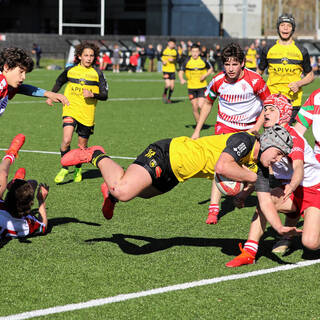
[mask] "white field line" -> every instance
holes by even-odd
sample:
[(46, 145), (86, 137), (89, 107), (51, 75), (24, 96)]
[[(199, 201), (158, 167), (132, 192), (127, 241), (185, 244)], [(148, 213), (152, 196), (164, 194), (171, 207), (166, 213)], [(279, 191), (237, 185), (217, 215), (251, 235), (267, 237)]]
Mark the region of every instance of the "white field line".
[(91, 300), (84, 302), (53, 307), (45, 309), (41, 309), (27, 312), (0, 317), (0, 320), (17, 320), (28, 319), (36, 317), (43, 316), (77, 310), (100, 306), (117, 302), (125, 301), (142, 297), (154, 295), (169, 292), (181, 290), (213, 284), (228, 281), (243, 279), (288, 270), (305, 267), (320, 263), (320, 259), (315, 260), (299, 262), (295, 264), (282, 265), (277, 267), (239, 274), (235, 274), (221, 277), (185, 283), (138, 292), (126, 294), (122, 294), (115, 296), (99, 299)]
[[(21, 150), (18, 152), (34, 153), (47, 154), (51, 154), (60, 155), (60, 152), (43, 151), (37, 150)], [(110, 158), (117, 159), (124, 159), (133, 160), (137, 158), (133, 157), (129, 157), (115, 156), (114, 156), (109, 156)], [(0, 148), (0, 151), (5, 151), (8, 149), (2, 148)]]
[[(110, 98), (106, 101), (127, 101), (152, 100), (162, 100), (162, 97), (131, 97), (129, 98)], [(8, 103), (10, 104), (19, 104), (38, 103), (45, 103), (45, 101), (43, 98), (39, 98), (41, 99), (34, 100), (18, 101), (14, 101)], [(173, 97), (173, 100), (178, 99), (182, 99), (184, 100), (188, 98), (185, 96), (182, 97)]]

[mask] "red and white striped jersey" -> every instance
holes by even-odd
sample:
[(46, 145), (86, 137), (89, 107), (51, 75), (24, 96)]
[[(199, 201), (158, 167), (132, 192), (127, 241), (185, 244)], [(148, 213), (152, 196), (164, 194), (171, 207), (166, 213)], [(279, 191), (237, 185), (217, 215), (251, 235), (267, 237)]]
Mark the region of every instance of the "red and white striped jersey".
[(317, 154), (320, 154), (320, 89), (317, 89), (311, 94), (304, 104), (300, 109), (298, 114), (295, 120), (308, 129), (312, 125), (312, 130), (315, 140), (314, 152)]
[(41, 233), (45, 233), (47, 227), (41, 222), (31, 215), (21, 218), (15, 218), (10, 215), (10, 213), (5, 210), (0, 210), (0, 239), (25, 237), (31, 234)]
[(205, 94), (208, 100), (213, 103), (216, 98), (219, 97), (218, 108), (217, 121), (235, 129), (246, 130), (252, 128), (256, 122), (263, 109), (263, 101), (271, 94), (263, 78), (256, 72), (244, 68), (244, 75), (234, 83), (228, 82), (225, 72), (221, 72), (212, 79), (208, 86)]
[(2, 73), (0, 73), (0, 116), (2, 115), (6, 108), (8, 103), (8, 84), (6, 79)]
[(291, 180), (293, 172), (293, 168), (292, 164), (293, 160), (299, 159), (304, 161), (304, 177), (300, 185), (306, 187), (310, 187), (319, 185), (320, 181), (320, 164), (316, 158), (314, 153), (311, 147), (303, 136), (298, 133), (294, 128), (289, 126), (290, 125), (285, 125), (285, 127), (291, 135), (293, 139), (293, 147), (291, 153), (287, 157), (283, 157), (280, 161), (273, 164), (272, 167), (274, 174), (275, 178), (282, 180)]

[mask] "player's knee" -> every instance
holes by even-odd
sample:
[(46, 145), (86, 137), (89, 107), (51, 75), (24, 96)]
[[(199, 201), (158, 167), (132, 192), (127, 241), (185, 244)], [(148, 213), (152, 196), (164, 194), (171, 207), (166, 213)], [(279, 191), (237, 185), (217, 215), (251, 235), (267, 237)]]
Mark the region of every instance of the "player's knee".
[(310, 250), (316, 250), (320, 249), (320, 239), (316, 239), (315, 237), (307, 236), (303, 236), (302, 238), (302, 242), (303, 246)]
[(133, 198), (131, 194), (127, 188), (125, 188), (118, 186), (119, 187), (112, 188), (110, 189), (113, 196), (117, 199), (122, 202), (126, 202), (131, 200)]

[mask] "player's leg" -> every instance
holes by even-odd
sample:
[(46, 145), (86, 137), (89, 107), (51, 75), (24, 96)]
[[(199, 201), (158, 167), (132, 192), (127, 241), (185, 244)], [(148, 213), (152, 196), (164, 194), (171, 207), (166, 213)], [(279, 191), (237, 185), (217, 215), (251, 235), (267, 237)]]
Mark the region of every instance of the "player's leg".
[(266, 227), (267, 222), (259, 207), (258, 207), (252, 219), (248, 236), (248, 238), (243, 248), (241, 242), (239, 245), (241, 254), (236, 257), (230, 261), (225, 265), (228, 267), (238, 267), (244, 265), (251, 264), (255, 263), (255, 259), (258, 249), (259, 241), (263, 234)]
[(193, 114), (196, 124), (197, 124), (200, 116), (199, 109), (199, 98), (193, 98), (193, 95), (191, 99), (190, 95), (189, 93), (189, 98), (192, 106), (192, 110)]
[(18, 153), (25, 141), (25, 136), (22, 134), (18, 134), (18, 135), (14, 137), (7, 151), (0, 164), (0, 198), (2, 198), (5, 191), (7, 187), (8, 181), (8, 176), (10, 167), (13, 163), (18, 155)]
[(172, 75), (173, 79), (170, 79), (169, 82), (169, 86), (168, 99), (167, 103), (171, 103), (171, 97), (173, 93), (175, 84), (175, 74)]
[(218, 189), (214, 180), (212, 182), (211, 196), (211, 200), (210, 202), (208, 216), (206, 222), (208, 224), (217, 224), (218, 220), (219, 209), (219, 205), (221, 198), (222, 194), (221, 193)]
[[(278, 212), (282, 212), (282, 213), (286, 214), (285, 224), (284, 225), (288, 227), (295, 227), (300, 218), (300, 213), (297, 207), (297, 202), (293, 199), (295, 199), (294, 195), (285, 201), (283, 201), (283, 187), (276, 187), (271, 192), (273, 202)], [(291, 239), (286, 236), (282, 236), (275, 244), (272, 249), (272, 253), (285, 253), (289, 248), (291, 243)]]
[[(74, 119), (70, 117), (64, 117), (63, 122), (63, 135), (61, 144), (60, 149), (61, 158), (67, 153), (70, 151), (70, 146), (72, 138), (72, 137), (76, 124)], [(67, 175), (68, 173), (68, 167), (66, 166), (62, 166), (62, 167), (56, 176), (54, 180), (57, 183), (62, 183)]]
[(163, 76), (165, 84), (164, 89), (164, 91), (162, 97), (163, 103), (167, 103), (168, 102), (168, 98), (167, 97), (168, 91), (170, 87), (170, 81), (168, 73), (164, 73)]
[(320, 209), (315, 207), (308, 207), (304, 212), (304, 223), (302, 237), (302, 243), (307, 249), (312, 250), (316, 250), (320, 249)]

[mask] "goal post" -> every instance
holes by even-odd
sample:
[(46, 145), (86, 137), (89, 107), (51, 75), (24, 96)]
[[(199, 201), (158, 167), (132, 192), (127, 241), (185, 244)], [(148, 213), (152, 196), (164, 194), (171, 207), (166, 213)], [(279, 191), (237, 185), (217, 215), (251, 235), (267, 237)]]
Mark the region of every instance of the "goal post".
[(101, 0), (100, 11), (100, 23), (94, 24), (71, 23), (68, 23), (64, 22), (63, 15), (63, 0), (59, 0), (59, 35), (63, 35), (63, 27), (85, 27), (100, 28), (100, 35), (104, 37), (105, 25), (105, 0)]

